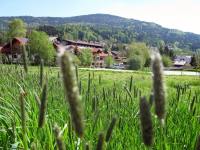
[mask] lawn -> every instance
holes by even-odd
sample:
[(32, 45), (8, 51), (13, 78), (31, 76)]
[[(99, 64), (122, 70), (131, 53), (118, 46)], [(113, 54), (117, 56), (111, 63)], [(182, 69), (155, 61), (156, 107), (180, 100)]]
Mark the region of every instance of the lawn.
[[(92, 146), (91, 150), (96, 148), (99, 133), (105, 134), (113, 117), (118, 118), (110, 140), (105, 145), (106, 149), (118, 150), (122, 149), (133, 150), (147, 149), (143, 143), (141, 135), (139, 111), (139, 101), (141, 96), (145, 96), (148, 100), (152, 91), (152, 77), (150, 73), (144, 72), (123, 72), (99, 71), (79, 70), (78, 75), (78, 83), (84, 109), (84, 123), (85, 125), (83, 138), (78, 138), (74, 131), (70, 115), (68, 104), (65, 99), (63, 84), (61, 78), (62, 76), (58, 67), (45, 67), (44, 74), (48, 79), (48, 90), (47, 95), (48, 99), (45, 120), (45, 124), (43, 128), (38, 128), (39, 108), (35, 97), (40, 97), (42, 90), (40, 83), (40, 67), (29, 67), (29, 71), (27, 75), (21, 66), (0, 65), (0, 70), (0, 149), (18, 149), (22, 148), (54, 150), (57, 147), (54, 134), (53, 129), (55, 123), (61, 127), (61, 133), (66, 148), (71, 150), (84, 149), (86, 143)], [(151, 108), (154, 134), (154, 143), (151, 149), (174, 149), (186, 150), (194, 149), (197, 137), (199, 135), (200, 127), (200, 78), (191, 76), (165, 76), (165, 81), (167, 93), (167, 113), (164, 127), (161, 127), (154, 110), (154, 104)], [(24, 134), (22, 123), (20, 100), (20, 87), (25, 91), (25, 111), (26, 115), (25, 128), (26, 132)]]

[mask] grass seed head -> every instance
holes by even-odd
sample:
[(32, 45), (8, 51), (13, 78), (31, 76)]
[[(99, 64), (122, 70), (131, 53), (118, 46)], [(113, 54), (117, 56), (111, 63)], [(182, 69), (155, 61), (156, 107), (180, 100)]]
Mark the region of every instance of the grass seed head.
[(91, 148), (90, 143), (86, 143), (85, 146), (85, 150), (91, 150)]
[(114, 128), (117, 121), (117, 118), (115, 117), (113, 117), (109, 127), (106, 134), (106, 141), (107, 143), (110, 139)]
[(155, 53), (152, 62), (153, 79), (154, 96), (155, 104), (155, 110), (156, 114), (160, 120), (164, 119), (165, 117), (165, 89), (163, 77), (163, 67), (160, 54), (159, 53)]
[(143, 141), (146, 146), (151, 146), (153, 142), (153, 129), (151, 117), (150, 108), (149, 104), (146, 99), (147, 98), (143, 97), (140, 100), (140, 114), (141, 128)]
[(40, 61), (40, 85), (42, 88), (43, 82), (44, 78), (43, 80), (44, 72), (44, 62), (42, 58)]
[(63, 143), (62, 137), (60, 133), (61, 133), (60, 129), (56, 123), (54, 126), (54, 133), (56, 140), (57, 145), (59, 150), (65, 150), (65, 148), (64, 141)]
[(75, 130), (78, 136), (81, 137), (83, 136), (84, 125), (83, 120), (83, 114), (81, 100), (79, 93), (79, 89), (78, 89), (76, 77), (75, 72), (75, 68), (72, 62), (72, 58), (71, 58), (69, 53), (67, 52), (65, 52), (61, 57), (61, 69), (63, 77), (63, 81), (65, 90), (65, 94), (67, 95), (67, 100), (69, 104), (73, 123), (75, 128)]
[(96, 150), (104, 150), (105, 140), (104, 134), (102, 133), (100, 133), (98, 138), (97, 147), (96, 145)]
[(47, 107), (47, 82), (45, 82), (43, 86), (41, 98), (41, 102), (39, 114), (38, 127), (42, 128), (44, 126), (45, 120), (45, 114)]
[(24, 98), (26, 94), (25, 93), (23, 89), (21, 87), (20, 92), (20, 98), (19, 96), (20, 104), (21, 118), (22, 126), (22, 130), (24, 135), (26, 131), (25, 121), (26, 122), (25, 106), (25, 103)]
[(28, 61), (27, 56), (26, 47), (24, 46), (23, 45), (22, 49), (23, 63), (24, 69), (27, 74), (28, 71)]
[(196, 150), (200, 150), (200, 134), (197, 138), (196, 145)]

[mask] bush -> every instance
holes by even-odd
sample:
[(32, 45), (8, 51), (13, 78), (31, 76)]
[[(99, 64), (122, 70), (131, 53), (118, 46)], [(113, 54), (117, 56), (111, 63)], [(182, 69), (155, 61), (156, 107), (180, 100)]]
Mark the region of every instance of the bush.
[(74, 65), (78, 65), (78, 67), (81, 63), (79, 59), (76, 55), (72, 54), (72, 57)]
[(9, 63), (8, 57), (4, 54), (0, 53), (0, 63), (3, 64)]
[(112, 56), (107, 56), (105, 59), (105, 63), (107, 68), (109, 68), (113, 65), (114, 61), (114, 60)]
[(130, 43), (132, 44), (128, 45), (127, 53), (127, 57), (130, 58), (135, 57), (135, 55), (137, 55), (143, 59), (141, 59), (142, 61), (142, 67), (146, 66), (144, 67), (146, 67), (150, 65), (149, 59), (150, 61), (149, 49), (146, 45), (145, 43), (136, 42), (134, 43)]
[(86, 48), (87, 49), (82, 49), (80, 55), (78, 57), (80, 61), (82, 66), (90, 66), (92, 62), (93, 58), (93, 55), (90, 49)]
[(145, 62), (144, 67), (150, 67), (151, 63), (151, 59), (152, 58), (148, 57)]
[(169, 56), (167, 56), (163, 55), (162, 58), (163, 65), (164, 67), (168, 67), (172, 66), (172, 61)]
[(129, 58), (128, 63), (128, 68), (131, 70), (138, 70), (142, 68), (143, 66), (143, 61), (141, 57), (142, 56), (134, 55), (136, 56), (131, 56), (133, 57)]

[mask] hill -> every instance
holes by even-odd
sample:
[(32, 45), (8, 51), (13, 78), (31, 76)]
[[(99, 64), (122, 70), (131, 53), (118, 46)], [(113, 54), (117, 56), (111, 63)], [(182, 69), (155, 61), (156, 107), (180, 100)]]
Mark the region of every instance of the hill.
[[(66, 24), (77, 24), (92, 27), (92, 32), (95, 32), (95, 34), (99, 34), (99, 30), (102, 30), (102, 28), (106, 28), (108, 32), (109, 31), (117, 30), (118, 32), (117, 36), (126, 35), (123, 39), (124, 40), (117, 40), (117, 42), (128, 43), (133, 40), (133, 33), (135, 41), (140, 41), (148, 43), (150, 45), (155, 46), (159, 40), (162, 40), (169, 44), (174, 45), (175, 43), (177, 47), (184, 49), (195, 50), (200, 48), (200, 35), (192, 33), (179, 31), (180, 30), (165, 28), (155, 23), (148, 22), (131, 19), (123, 18), (122, 17), (105, 14), (94, 14), (90, 15), (86, 15), (71, 17), (33, 17), (29, 16), (9, 17), (0, 17), (0, 26), (7, 27), (8, 22), (15, 18), (19, 18), (23, 20), (30, 26), (38, 26), (45, 25), (58, 26)], [(122, 39), (122, 38), (118, 37), (118, 39)]]

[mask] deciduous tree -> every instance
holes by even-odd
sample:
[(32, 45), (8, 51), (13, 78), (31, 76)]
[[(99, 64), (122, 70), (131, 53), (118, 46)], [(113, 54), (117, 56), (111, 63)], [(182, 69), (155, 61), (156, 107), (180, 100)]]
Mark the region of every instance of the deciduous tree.
[[(54, 47), (53, 49), (53, 44), (51, 43), (47, 34), (43, 32), (36, 31), (32, 31), (29, 37), (29, 41), (30, 53), (35, 56), (39, 57), (39, 59), (43, 59), (45, 63), (53, 63), (55, 56), (56, 53)], [(40, 62), (36, 62), (34, 63), (38, 63)]]

